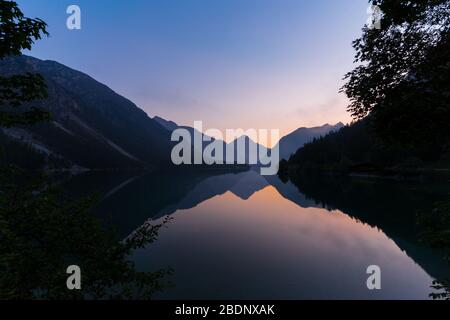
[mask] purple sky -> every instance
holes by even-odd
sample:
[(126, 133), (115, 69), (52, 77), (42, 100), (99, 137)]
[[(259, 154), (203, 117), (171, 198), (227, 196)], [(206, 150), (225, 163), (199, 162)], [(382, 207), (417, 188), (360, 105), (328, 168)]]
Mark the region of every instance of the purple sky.
[[(280, 129), (282, 136), (299, 127), (321, 125), (325, 123), (349, 122), (350, 118), (346, 111), (347, 100), (344, 95), (338, 93), (344, 74), (352, 69), (353, 53), (351, 42), (359, 36), (368, 16), (366, 11), (368, 4), (366, 0), (238, 0), (138, 0), (128, 1), (86, 0), (82, 1), (50, 0), (31, 1), (19, 0), (19, 4), (27, 16), (40, 17), (48, 23), (51, 37), (38, 42), (30, 54), (42, 59), (52, 59), (88, 74), (134, 102), (151, 116), (158, 115), (184, 125), (193, 125), (193, 120), (203, 120), (205, 128), (253, 128)], [(80, 5), (82, 12), (82, 30), (69, 31), (66, 27), (66, 7), (71, 4)]]

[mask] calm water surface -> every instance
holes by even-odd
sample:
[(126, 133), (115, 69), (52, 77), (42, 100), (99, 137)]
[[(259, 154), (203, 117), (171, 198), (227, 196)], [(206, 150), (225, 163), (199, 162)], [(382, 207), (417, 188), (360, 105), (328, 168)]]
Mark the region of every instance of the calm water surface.
[[(433, 202), (446, 194), (448, 184), (403, 183), (362, 179), (308, 178), (297, 184), (283, 183), (276, 177), (262, 177), (255, 171), (233, 173), (220, 172), (164, 173), (153, 173), (140, 176), (88, 174), (74, 178), (71, 187), (76, 192), (82, 184), (103, 194), (103, 199), (96, 209), (103, 222), (114, 225), (123, 239), (148, 219), (159, 221), (169, 215), (174, 219), (160, 233), (158, 240), (146, 248), (138, 250), (132, 257), (138, 269), (150, 271), (169, 266), (175, 270), (169, 280), (175, 285), (157, 296), (162, 299), (374, 299), (427, 299), (434, 279), (448, 277), (450, 273), (440, 254), (420, 244), (418, 240), (416, 218), (418, 212), (429, 209)], [(382, 290), (370, 291), (366, 285), (368, 265), (380, 265), (382, 276)]]

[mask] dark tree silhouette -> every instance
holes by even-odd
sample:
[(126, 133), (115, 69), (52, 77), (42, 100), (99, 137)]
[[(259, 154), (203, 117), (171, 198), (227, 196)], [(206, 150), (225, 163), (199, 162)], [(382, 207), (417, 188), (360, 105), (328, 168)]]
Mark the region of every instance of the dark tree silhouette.
[(350, 100), (348, 109), (355, 121), (352, 126), (306, 145), (291, 158), (290, 165), (294, 164), (298, 167), (347, 171), (358, 170), (362, 171), (382, 169), (449, 168), (450, 162), (450, 0), (408, 1), (404, 0), (392, 1), (368, 1), (379, 6), (382, 13), (381, 29), (364, 27), (362, 37), (354, 41), (356, 68), (345, 76), (347, 82), (341, 90), (346, 93)]
[(356, 51), (355, 62), (360, 64), (355, 69), (346, 75), (347, 82), (342, 89), (350, 99), (351, 103), (348, 109), (355, 119), (362, 119), (371, 113), (375, 132), (387, 143), (398, 143), (404, 146), (409, 145), (422, 147), (430, 157), (437, 157), (450, 140), (450, 92), (449, 88), (450, 78), (450, 0), (409, 1), (405, 0), (393, 1), (369, 1), (379, 6), (383, 14), (380, 30), (365, 27), (361, 38), (352, 43)]
[[(91, 212), (93, 199), (73, 201), (53, 186), (50, 179), (43, 174), (30, 175), (16, 166), (0, 166), (0, 299), (102, 299), (106, 298), (123, 299), (148, 299), (165, 286), (161, 279), (171, 271), (167, 269), (150, 272), (137, 272), (129, 257), (135, 249), (144, 247), (156, 239), (158, 231), (168, 220), (154, 226), (148, 221), (125, 240), (117, 239), (111, 231), (105, 230)], [(28, 107), (24, 110), (17, 110), (21, 106), (46, 97), (47, 90), (44, 79), (38, 74), (27, 73), (22, 75), (12, 75), (0, 76), (0, 128), (29, 125), (49, 119), (49, 114), (44, 110)], [(45, 22), (39, 19), (29, 19), (24, 16), (15, 2), (0, 0), (0, 59), (13, 55), (20, 55), (22, 49), (30, 49), (32, 44), (43, 35), (47, 35)], [(81, 269), (82, 290), (68, 290), (66, 283), (67, 275), (66, 270), (69, 265), (78, 265)]]
[[(25, 110), (18, 110), (24, 103), (46, 98), (47, 94), (45, 82), (42, 76), (38, 74), (27, 73), (19, 75), (0, 76), (0, 126), (9, 127), (16, 125), (30, 124), (49, 119), (49, 113), (42, 109), (33, 107), (29, 107)], [(21, 55), (22, 50), (26, 49), (30, 49), (35, 40), (41, 39), (42, 35), (48, 35), (45, 22), (39, 19), (33, 19), (25, 17), (14, 1), (8, 1), (0, 0), (0, 60), (11, 55)]]
[[(93, 215), (91, 208), (95, 199), (88, 199), (73, 201), (56, 188), (52, 186), (44, 176), (31, 178), (17, 170), (2, 170), (0, 174), (1, 191), (0, 196), (0, 299), (151, 299), (154, 293), (163, 289), (166, 285), (161, 278), (170, 273), (170, 269), (163, 269), (152, 272), (138, 272), (128, 256), (136, 249), (144, 247), (156, 240), (159, 230), (168, 220), (158, 224), (145, 223), (123, 241), (119, 241), (112, 230), (106, 230)], [(68, 290), (66, 283), (67, 277), (66, 270), (69, 265), (78, 265), (81, 269), (81, 290)]]

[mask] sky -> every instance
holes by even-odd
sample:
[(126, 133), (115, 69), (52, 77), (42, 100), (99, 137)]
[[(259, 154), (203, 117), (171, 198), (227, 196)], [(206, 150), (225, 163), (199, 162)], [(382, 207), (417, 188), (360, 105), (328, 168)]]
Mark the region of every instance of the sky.
[[(195, 120), (202, 120), (204, 128), (231, 129), (278, 129), (284, 135), (300, 127), (307, 127), (352, 121), (346, 110), (348, 99), (338, 90), (343, 84), (343, 76), (353, 68), (354, 51), (350, 43), (359, 36), (368, 17), (366, 0), (116, 0), (38, 0), (16, 0), (26, 16), (42, 18), (48, 25), (49, 37), (37, 42), (31, 51), (24, 53), (46, 60), (54, 60), (75, 69), (86, 73), (132, 101), (152, 117), (156, 115), (192, 127)], [(70, 30), (66, 28), (67, 7), (74, 4), (81, 8), (81, 30)]]

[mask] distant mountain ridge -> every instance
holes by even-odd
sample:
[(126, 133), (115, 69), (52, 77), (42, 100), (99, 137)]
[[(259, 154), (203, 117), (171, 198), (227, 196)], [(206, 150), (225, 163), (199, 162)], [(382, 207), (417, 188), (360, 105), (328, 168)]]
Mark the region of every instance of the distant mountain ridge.
[[(310, 128), (304, 127), (298, 129), (280, 139), (276, 146), (280, 148), (280, 160), (284, 159), (288, 160), (290, 156), (307, 143), (333, 132), (338, 131), (345, 126), (342, 122), (340, 122), (334, 125), (326, 124), (322, 126), (314, 127)], [(263, 153), (271, 150), (257, 143), (247, 136), (242, 136), (228, 143), (223, 142), (225, 151), (226, 147), (235, 144), (234, 149), (235, 150), (234, 157), (235, 161), (245, 162), (247, 165), (250, 160), (250, 155), (257, 156), (260, 149)], [(178, 128), (183, 128), (188, 130), (191, 134), (193, 136), (195, 129), (191, 127), (181, 126), (172, 121), (167, 120), (156, 115), (153, 119), (159, 123), (171, 132)], [(245, 144), (246, 151), (245, 155), (237, 155), (237, 142), (239, 141)], [(205, 142), (202, 147), (205, 148), (210, 142)], [(256, 154), (249, 151), (256, 150)]]
[(289, 160), (290, 156), (307, 143), (311, 142), (315, 139), (322, 137), (332, 132), (338, 131), (345, 126), (341, 121), (335, 125), (326, 124), (322, 126), (315, 127), (309, 128), (304, 127), (300, 128), (285, 136), (279, 141), (278, 145), (280, 149), (280, 159), (284, 159)]
[[(193, 139), (195, 133), (200, 134), (203, 138), (207, 138), (208, 141), (202, 142), (202, 148), (201, 152), (203, 152), (207, 146), (213, 142), (217, 142), (222, 143), (222, 147), (224, 151), (224, 163), (226, 160), (227, 152), (227, 148), (231, 148), (234, 153), (234, 162), (236, 163), (249, 165), (252, 158), (258, 159), (258, 153), (262, 150), (261, 152), (268, 152), (268, 149), (252, 140), (249, 136), (243, 135), (228, 143), (222, 140), (219, 140), (208, 136), (203, 133), (192, 127), (186, 126), (180, 126), (174, 122), (170, 121), (156, 115), (153, 119), (159, 123), (164, 127), (170, 132), (172, 132), (176, 129), (185, 129), (190, 132), (192, 139)], [(238, 143), (245, 145), (245, 154), (238, 154)], [(254, 164), (259, 166), (259, 163)]]

